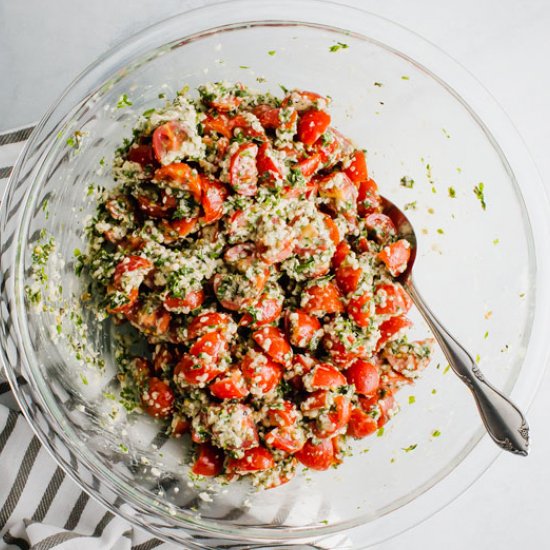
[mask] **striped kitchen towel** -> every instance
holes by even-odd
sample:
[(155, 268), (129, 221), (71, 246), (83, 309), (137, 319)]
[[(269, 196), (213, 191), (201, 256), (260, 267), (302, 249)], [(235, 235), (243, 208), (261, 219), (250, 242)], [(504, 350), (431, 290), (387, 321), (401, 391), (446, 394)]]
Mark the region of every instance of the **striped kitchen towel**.
[[(176, 550), (175, 545), (162, 542), (143, 531), (133, 527), (92, 499), (61, 469), (42, 446), (18, 409), (2, 370), (0, 368), (0, 549), (13, 550), (111, 550)], [(31, 126), (0, 135), (0, 202), (3, 198), (12, 168), (32, 130)]]

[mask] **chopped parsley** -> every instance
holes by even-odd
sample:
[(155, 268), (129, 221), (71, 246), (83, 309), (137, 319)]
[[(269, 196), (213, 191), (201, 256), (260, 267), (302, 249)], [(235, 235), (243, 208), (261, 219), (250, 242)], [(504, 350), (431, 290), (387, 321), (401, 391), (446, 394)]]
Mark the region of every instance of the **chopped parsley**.
[(415, 180), (407, 176), (403, 176), (400, 181), (400, 186), (410, 189), (414, 188)]
[(417, 201), (411, 201), (413, 202), (406, 203), (404, 206), (404, 210), (416, 210), (417, 208)]
[(384, 427), (380, 427), (377, 431), (376, 433), (377, 437), (382, 437), (384, 433)]
[(349, 45), (341, 42), (337, 42), (337, 43), (329, 47), (329, 51), (332, 52), (336, 52), (342, 49), (346, 49), (349, 48)]
[(127, 94), (122, 94), (119, 99), (116, 106), (119, 110), (126, 107), (134, 105), (133, 104), (128, 98)]
[(451, 368), (449, 364), (448, 364), (443, 371), (443, 374), (446, 374), (450, 369)]
[(411, 395), (408, 397), (408, 401), (409, 405), (410, 405), (414, 404), (416, 400), (414, 395)]
[(439, 437), (441, 434), (442, 433), (438, 430), (434, 430), (432, 433), (432, 437)]
[(402, 78), (400, 79), (405, 80), (410, 80), (410, 77), (406, 75), (404, 75), (400, 77)]
[(494, 238), (492, 242), (495, 246), (499, 244), (499, 242), (500, 242), (498, 238)]
[(405, 448), (402, 448), (403, 451), (408, 453), (416, 449), (418, 444), (414, 443), (416, 444), (412, 444)]
[(438, 228), (437, 231), (438, 234), (444, 234), (444, 230), (442, 228)]
[(276, 50), (270, 50), (267, 52), (269, 56), (273, 56), (276, 55)]
[(454, 187), (450, 186), (448, 189), (448, 194), (450, 198), (456, 198), (456, 189), (455, 191)]
[(474, 187), (473, 192), (478, 200), (480, 201), (481, 206), (483, 210), (486, 210), (486, 206), (484, 190), (484, 185), (481, 181), (477, 186)]
[(374, 82), (374, 86), (378, 87), (382, 87), (384, 85), (380, 82)]

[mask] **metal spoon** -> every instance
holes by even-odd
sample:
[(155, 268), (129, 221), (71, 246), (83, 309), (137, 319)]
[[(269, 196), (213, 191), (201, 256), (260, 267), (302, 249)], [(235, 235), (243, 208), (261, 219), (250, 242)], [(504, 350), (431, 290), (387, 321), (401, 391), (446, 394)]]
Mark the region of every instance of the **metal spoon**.
[(417, 249), (417, 241), (413, 227), (403, 212), (387, 199), (382, 198), (383, 211), (393, 222), (400, 238), (406, 239), (410, 244), (410, 257), (407, 268), (397, 279), (405, 288), (416, 306), (428, 324), (435, 338), (442, 349), (452, 369), (471, 391), (484, 424), (491, 438), (503, 449), (518, 455), (527, 456), (529, 448), (529, 428), (525, 416), (510, 400), (487, 381), (472, 357), (453, 337), (443, 326), (426, 304), (414, 285), (412, 271)]

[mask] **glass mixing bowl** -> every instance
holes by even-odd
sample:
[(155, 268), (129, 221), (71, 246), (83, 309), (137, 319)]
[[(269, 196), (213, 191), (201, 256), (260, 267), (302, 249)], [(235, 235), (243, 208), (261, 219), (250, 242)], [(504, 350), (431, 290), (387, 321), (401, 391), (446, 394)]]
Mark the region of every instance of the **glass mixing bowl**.
[[(269, 548), (281, 545), (328, 548), (361, 548), (393, 535), (422, 520), (463, 491), (488, 467), (500, 452), (485, 435), (469, 390), (448, 371), (440, 353), (415, 387), (399, 392), (401, 411), (381, 436), (354, 443), (354, 453), (337, 469), (321, 473), (305, 472), (289, 484), (270, 491), (253, 492), (245, 483), (224, 488), (198, 487), (188, 481), (182, 442), (166, 441), (160, 426), (149, 419), (128, 417), (116, 396), (112, 326), (78, 310), (83, 281), (74, 275), (74, 249), (85, 247), (82, 225), (95, 206), (87, 191), (90, 185), (113, 186), (107, 167), (118, 144), (129, 135), (138, 114), (161, 103), (159, 92), (172, 96), (184, 85), (194, 88), (205, 81), (237, 80), (261, 90), (278, 91), (279, 85), (315, 90), (333, 97), (333, 120), (338, 128), (368, 150), (369, 170), (386, 196), (407, 210), (419, 236), (419, 254), (415, 267), (419, 289), (452, 332), (475, 355), (489, 378), (525, 409), (532, 398), (547, 360), (550, 301), (544, 281), (549, 281), (548, 255), (540, 252), (543, 237), (549, 234), (547, 204), (539, 176), (514, 128), (487, 93), (467, 72), (429, 43), (393, 23), (354, 8), (312, 0), (265, 2), (236, 0), (184, 13), (143, 31), (98, 60), (73, 83), (35, 129), (13, 173), (1, 213), (2, 355), (10, 381), (23, 411), (44, 445), (79, 485), (112, 510), (164, 539), (176, 541), (191, 549), (229, 547), (252, 543)], [(56, 248), (45, 268), (45, 307), (31, 308), (24, 294), (31, 275), (33, 248), (53, 237)], [(73, 321), (59, 321), (59, 308), (73, 308)], [(473, 190), (481, 181), (484, 185), (486, 210)], [(116, 104), (124, 93), (133, 105), (120, 110)], [(399, 184), (403, 175), (415, 180), (412, 190)], [(418, 335), (427, 330), (416, 314)], [(98, 356), (105, 360), (103, 369), (97, 369)]]

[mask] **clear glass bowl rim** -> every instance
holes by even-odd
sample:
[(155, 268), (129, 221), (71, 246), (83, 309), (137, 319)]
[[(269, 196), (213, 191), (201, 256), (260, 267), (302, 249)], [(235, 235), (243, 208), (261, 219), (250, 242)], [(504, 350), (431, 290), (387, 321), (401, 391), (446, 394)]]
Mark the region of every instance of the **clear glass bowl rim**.
[[(197, 35), (214, 31), (220, 32), (247, 23), (311, 24), (346, 29), (354, 18), (375, 21), (383, 35), (387, 30), (407, 38), (407, 53), (402, 53), (369, 34), (369, 40), (382, 43), (387, 48), (409, 59), (436, 79), (461, 101), (485, 131), (522, 186), (523, 196), (535, 238), (536, 252), (543, 248), (536, 236), (550, 233), (546, 214), (549, 210), (545, 191), (536, 168), (514, 126), (492, 97), (471, 74), (435, 46), (408, 29), (363, 10), (338, 3), (315, 0), (284, 0), (280, 2), (255, 2), (251, 0), (230, 0), (181, 13), (143, 30), (102, 56), (79, 76), (46, 114), (31, 136), (13, 172), (8, 188), (15, 186), (26, 159), (34, 148), (38, 148), (37, 137), (48, 121), (58, 116), (62, 123), (67, 114), (62, 103), (72, 90), (103, 83), (130, 60), (159, 45), (143, 47), (139, 43), (180, 19), (192, 16), (197, 20), (213, 22), (216, 11), (219, 19), (221, 12), (248, 13), (254, 16), (243, 21), (236, 17), (219, 25), (202, 25), (192, 34)], [(387, 515), (374, 520), (371, 524), (387, 523), (389, 515), (395, 524), (382, 538), (392, 536), (421, 521), (454, 499), (477, 479), (498, 456), (499, 451), (480, 430), (480, 441), (449, 474), (414, 500)], [(543, 306), (537, 306), (533, 323), (533, 333), (524, 365), (538, 358), (538, 368), (532, 367), (527, 377), (522, 366), (522, 374), (511, 395), (520, 406), (527, 407), (540, 383), (548, 357), (548, 346), (535, 328), (547, 326), (550, 315)], [(301, 537), (317, 537), (341, 531), (343, 527), (319, 527), (296, 530), (292, 529), (254, 528), (221, 529), (201, 522), (189, 522), (188, 528), (250, 540), (295, 540)], [(116, 513), (135, 523), (135, 517), (119, 510), (77, 476), (68, 463), (49, 445), (47, 433), (41, 431), (33, 420), (34, 411), (21, 389), (3, 349), (2, 358), (8, 378), (23, 412), (43, 444), (66, 471), (90, 494)], [(537, 304), (550, 304), (549, 293), (541, 282), (549, 279), (549, 262), (543, 254), (537, 253)], [(136, 511), (148, 504), (126, 491), (121, 491), (104, 471), (97, 476), (117, 493), (130, 496)], [(23, 360), (23, 367), (32, 379), (32, 369), (27, 366), (37, 362), (29, 358), (19, 333), (19, 349)], [(275, 10), (285, 13), (284, 5), (292, 6), (292, 19), (276, 17)], [(145, 524), (140, 524), (162, 538), (170, 538), (170, 534)], [(79, 461), (96, 476), (99, 472), (77, 452)], [(9, 205), (6, 199), (1, 208), (0, 222), (5, 218)], [(73, 454), (70, 440), (61, 433)], [(18, 306), (22, 308), (22, 301), (15, 296)], [(415, 50), (416, 56), (409, 53), (409, 46)], [(355, 523), (344, 528), (360, 527)], [(347, 17), (346, 25), (338, 25)], [(388, 526), (380, 526), (383, 533)], [(395, 521), (399, 515), (403, 521)]]

